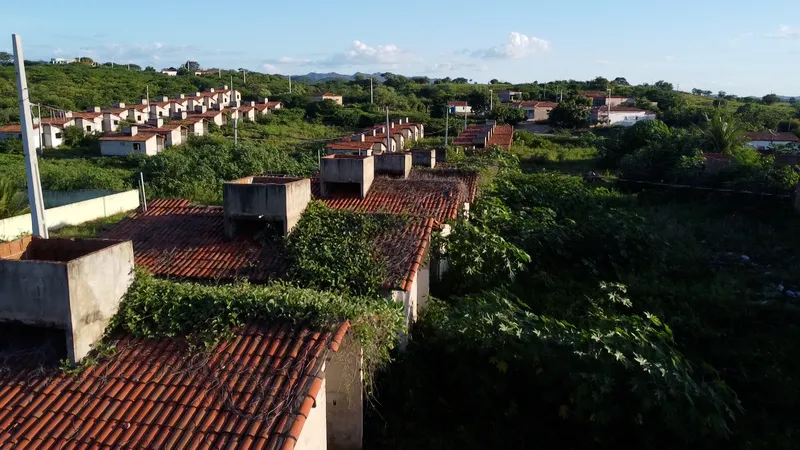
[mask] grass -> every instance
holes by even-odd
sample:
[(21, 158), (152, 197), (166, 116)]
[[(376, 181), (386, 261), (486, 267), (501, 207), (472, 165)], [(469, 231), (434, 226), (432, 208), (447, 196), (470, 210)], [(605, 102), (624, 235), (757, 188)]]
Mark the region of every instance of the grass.
[(99, 236), (103, 232), (107, 230), (118, 223), (128, 215), (127, 211), (110, 216), (76, 225), (66, 226), (50, 232), (50, 237), (55, 238), (90, 238)]
[(523, 170), (528, 171), (550, 170), (575, 175), (581, 175), (588, 171), (596, 169), (597, 151), (594, 147), (585, 147), (569, 148), (558, 146), (543, 148), (531, 148), (517, 142), (512, 145), (511, 150), (520, 160)]

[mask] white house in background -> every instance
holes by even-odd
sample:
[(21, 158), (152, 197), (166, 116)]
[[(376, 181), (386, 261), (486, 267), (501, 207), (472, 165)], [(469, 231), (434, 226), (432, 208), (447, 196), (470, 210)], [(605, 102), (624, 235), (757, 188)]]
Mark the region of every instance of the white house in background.
[(153, 133), (158, 134), (165, 139), (165, 147), (171, 147), (180, 145), (188, 140), (188, 128), (180, 123), (173, 122), (165, 125), (163, 119), (157, 118), (155, 119), (151, 118), (146, 125), (139, 126), (138, 129), (139, 133)]
[(119, 126), (122, 120), (119, 114), (108, 112), (102, 112), (102, 132), (116, 132), (119, 128)]
[(67, 112), (67, 118), (46, 118), (41, 120), (43, 141), (44, 147), (48, 147), (53, 148), (58, 147), (63, 144), (63, 138), (64, 128), (70, 126), (74, 126), (76, 121), (72, 118), (73, 112)]
[(330, 100), (340, 105), (343, 105), (343, 96), (337, 94), (331, 93), (325, 93), (312, 95), (312, 101), (319, 101)]
[(165, 140), (163, 136), (155, 133), (139, 133), (138, 126), (134, 125), (126, 129), (121, 133), (109, 134), (100, 138), (101, 150), (101, 154), (107, 156), (116, 156), (143, 155), (152, 156), (161, 152), (165, 145)]
[(178, 72), (176, 68), (171, 67), (169, 68), (162, 69), (161, 73), (168, 76), (177, 76)]
[(207, 121), (201, 117), (197, 116), (187, 116), (185, 111), (184, 111), (181, 118), (175, 122), (187, 128), (188, 136), (204, 136), (207, 132)]
[[(13, 139), (22, 139), (22, 132), (20, 124), (7, 124), (9, 125), (0, 126), (0, 140)], [(40, 143), (39, 126), (34, 124), (34, 147), (39, 148)]]
[(800, 139), (794, 134), (790, 132), (778, 132), (767, 131), (763, 132), (756, 132), (744, 133), (744, 136), (747, 141), (747, 145), (758, 150), (766, 150), (774, 147), (792, 144), (796, 144), (800, 143)]
[(238, 108), (239, 116), (242, 120), (246, 119), (251, 121), (255, 121), (256, 115), (255, 102), (252, 101)]
[(202, 113), (196, 114), (196, 116), (206, 120), (209, 124), (214, 123), (219, 126), (223, 126), (227, 121), (227, 111), (223, 110), (210, 110)]
[(149, 116), (149, 105), (143, 104), (136, 105), (128, 105), (128, 120), (134, 122), (138, 124), (143, 124), (148, 120)]
[(450, 114), (472, 114), (472, 109), (466, 101), (448, 101), (448, 107), (450, 110)]
[(256, 113), (261, 115), (266, 114), (273, 110), (280, 109), (284, 107), (283, 103), (278, 101), (276, 102), (270, 102), (267, 98), (263, 98), (258, 101), (254, 106)]
[(175, 121), (175, 123), (185, 126), (189, 136), (201, 136), (205, 135), (208, 131), (208, 122), (201, 117), (197, 116), (187, 116), (185, 110), (181, 115), (180, 119)]
[(657, 115), (653, 112), (634, 107), (626, 106), (604, 106), (602, 107), (596, 107), (591, 110), (590, 118), (590, 122), (610, 126), (631, 126), (641, 121), (648, 120), (655, 120)]
[(104, 132), (103, 123), (104, 116), (100, 107), (89, 108), (88, 112), (77, 112), (73, 113), (73, 119), (76, 127), (80, 128), (86, 134), (98, 134)]
[(121, 120), (127, 120), (129, 111), (125, 103), (116, 103), (113, 107), (101, 109), (105, 116), (106, 112), (107, 113), (117, 117)]

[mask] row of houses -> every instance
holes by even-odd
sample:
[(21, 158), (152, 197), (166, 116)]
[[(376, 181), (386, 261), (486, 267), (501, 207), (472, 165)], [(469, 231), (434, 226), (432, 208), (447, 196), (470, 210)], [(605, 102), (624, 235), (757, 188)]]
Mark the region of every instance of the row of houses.
[[(181, 94), (173, 98), (163, 96), (152, 100), (143, 98), (136, 104), (118, 103), (106, 108), (93, 107), (84, 112), (63, 112), (59, 118), (34, 118), (34, 143), (37, 148), (57, 147), (63, 144), (64, 128), (73, 126), (81, 129), (86, 134), (101, 134), (101, 153), (105, 155), (141, 154), (154, 155), (164, 148), (182, 144), (190, 135), (204, 135), (210, 123), (221, 126), (234, 119), (254, 121), (259, 116), (284, 107), (282, 102), (270, 102), (268, 98), (242, 103), (241, 93), (223, 85), (220, 89), (210, 88), (205, 91), (188, 95)], [(20, 123), (0, 127), (0, 139), (21, 138), (22, 132)]]
[[(376, 232), (376, 250), (388, 255), (387, 277), (380, 286), (387, 300), (396, 302), (405, 313), (405, 325), (411, 328), (428, 302), (430, 283), (447, 265), (430, 254), (433, 233), (449, 234), (448, 222), (467, 209), (477, 196), (477, 172), (438, 167), (433, 150), (424, 169), (416, 167), (409, 153), (385, 153), (378, 155), (327, 155), (321, 159), (319, 173), (310, 178), (256, 175), (224, 183), (222, 206), (195, 205), (186, 200), (155, 200), (102, 234), (101, 239), (24, 239), (0, 245), (0, 321), (19, 321), (25, 326), (0, 326), (0, 332), (26, 337), (0, 349), (0, 424), (0, 444), (45, 450), (69, 447), (194, 448), (361, 449), (364, 430), (363, 353), (346, 320), (332, 318), (323, 326), (277, 319), (244, 323), (231, 337), (202, 355), (190, 356), (185, 339), (144, 339), (125, 333), (117, 337), (116, 351), (75, 376), (45, 369), (59, 364), (59, 348), (66, 348), (66, 358), (78, 363), (101, 338), (131, 280), (134, 265), (160, 278), (220, 285), (245, 279), (256, 285), (283, 278), (290, 269), (282, 239), (261, 240), (252, 221), (271, 222), (284, 234), (291, 233), (313, 199), (342, 211), (404, 216), (403, 226)], [(32, 289), (21, 280), (37, 279)]]
[(336, 141), (330, 142), (326, 145), (327, 154), (341, 154), (370, 155), (374, 153), (395, 152), (403, 151), (407, 146), (425, 137), (424, 123), (412, 122), (407, 117), (393, 120), (386, 124), (379, 124)]
[(485, 124), (471, 124), (457, 136), (452, 145), (457, 148), (480, 149), (497, 146), (507, 151), (509, 150), (513, 141), (514, 127), (509, 125), (497, 125), (495, 120), (487, 120)]

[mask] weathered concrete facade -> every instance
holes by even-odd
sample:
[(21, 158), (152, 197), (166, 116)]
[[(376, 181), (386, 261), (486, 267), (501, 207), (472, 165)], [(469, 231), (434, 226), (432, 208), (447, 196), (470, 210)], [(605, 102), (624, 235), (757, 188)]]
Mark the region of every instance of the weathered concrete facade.
[(0, 264), (0, 321), (17, 321), (29, 325), (58, 328), (65, 331), (67, 353), (70, 360), (74, 362), (82, 359), (102, 336), (111, 318), (117, 311), (121, 300), (132, 280), (134, 263), (132, 242), (95, 239), (47, 239), (25, 238), (2, 245)]
[(298, 222), (311, 199), (311, 181), (307, 178), (255, 176), (240, 179), (224, 184), (223, 189), (224, 214), (225, 218), (225, 233), (230, 239), (236, 235), (237, 222), (244, 220), (259, 220), (280, 222), (283, 235), (287, 235)]
[(359, 185), (361, 198), (365, 198), (374, 179), (375, 165), (374, 156), (334, 155), (329, 155), (321, 158), (320, 183), (322, 196), (327, 196), (331, 188), (331, 184), (355, 184)]
[(408, 178), (412, 168), (412, 157), (411, 153), (405, 152), (400, 153), (384, 153), (375, 155), (375, 169), (376, 173), (383, 174), (398, 175), (405, 179)]
[(429, 150), (412, 150), (413, 160), (413, 165), (419, 167), (434, 168), (436, 163), (436, 150), (433, 149)]

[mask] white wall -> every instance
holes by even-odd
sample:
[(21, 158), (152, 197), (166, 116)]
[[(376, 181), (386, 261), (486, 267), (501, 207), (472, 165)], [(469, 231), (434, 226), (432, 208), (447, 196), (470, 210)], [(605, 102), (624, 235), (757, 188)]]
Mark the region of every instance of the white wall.
[[(134, 190), (124, 192), (45, 210), (45, 221), (49, 229), (56, 229), (69, 225), (77, 225), (89, 221), (113, 215), (122, 212), (133, 210), (139, 207), (139, 192)], [(30, 234), (32, 230), (32, 221), (30, 213), (6, 219), (0, 221), (0, 240), (11, 240), (23, 234)]]
[(647, 114), (643, 112), (614, 112), (612, 109), (609, 119), (609, 125), (626, 126), (631, 126), (640, 121), (647, 120), (652, 120), (657, 117), (653, 114)]
[(746, 144), (755, 149), (768, 149), (773, 146), (776, 147), (785, 145), (792, 144), (792, 142), (785, 142), (763, 141), (751, 141)]
[[(11, 138), (18, 139), (22, 139), (21, 133), (0, 133), (0, 140), (3, 140)], [(39, 140), (40, 136), (38, 128), (34, 128), (34, 144), (35, 148), (39, 148)]]
[[(101, 154), (105, 156), (124, 156), (136, 154), (145, 154), (149, 156), (152, 156), (158, 153), (157, 142), (157, 138), (154, 136), (143, 142), (119, 141), (100, 141), (101, 145)], [(140, 150), (134, 150), (134, 144), (140, 144)]]
[(361, 347), (348, 333), (339, 348), (338, 352), (332, 354), (326, 368), (326, 385), (327, 433), (329, 448), (337, 450), (355, 450), (363, 448), (363, 359)]
[(63, 129), (45, 124), (42, 127), (44, 147), (57, 147), (63, 144)]
[(327, 421), (326, 394), (326, 380), (323, 378), (323, 384), (315, 400), (315, 404), (312, 408), (301, 431), (299, 438), (295, 446), (295, 450), (327, 450), (327, 429), (326, 425)]

